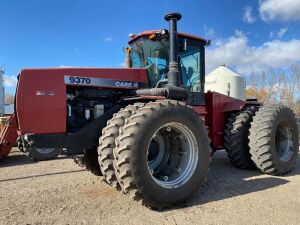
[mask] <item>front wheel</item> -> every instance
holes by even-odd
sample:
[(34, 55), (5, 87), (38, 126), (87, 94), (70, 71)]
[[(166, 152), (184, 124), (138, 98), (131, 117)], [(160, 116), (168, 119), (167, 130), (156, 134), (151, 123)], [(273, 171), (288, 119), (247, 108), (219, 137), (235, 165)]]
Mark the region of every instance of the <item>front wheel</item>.
[(208, 170), (209, 162), (210, 147), (207, 132), (203, 122), (199, 118), (197, 114), (182, 103), (168, 100), (149, 103), (137, 110), (126, 122), (125, 126), (121, 129), (120, 134), (116, 140), (117, 146), (114, 150), (114, 164), (118, 180), (124, 192), (128, 193), (136, 200), (141, 200), (145, 205), (155, 208), (161, 208), (170, 206), (184, 201), (196, 191), (205, 179)]
[(98, 155), (98, 160), (101, 171), (107, 183), (111, 185), (119, 191), (119, 184), (116, 177), (113, 165), (113, 150), (115, 147), (115, 140), (119, 133), (119, 128), (125, 124), (125, 120), (131, 116), (137, 109), (145, 105), (142, 103), (136, 103), (132, 105), (129, 105), (122, 109), (117, 113), (113, 115), (112, 119), (107, 122), (107, 126), (102, 130), (102, 135), (99, 140)]

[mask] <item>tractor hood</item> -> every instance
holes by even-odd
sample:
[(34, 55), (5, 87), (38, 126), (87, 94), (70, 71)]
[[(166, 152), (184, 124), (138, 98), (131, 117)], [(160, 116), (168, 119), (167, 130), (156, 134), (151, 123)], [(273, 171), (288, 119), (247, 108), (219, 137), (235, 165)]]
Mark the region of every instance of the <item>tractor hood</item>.
[(53, 69), (23, 69), (19, 75), (16, 93), (16, 109), (19, 129), (23, 134), (28, 132), (35, 133), (41, 133), (46, 125), (48, 133), (61, 133), (66, 131), (66, 92), (67, 86), (74, 86), (97, 87), (103, 89), (129, 90), (147, 88), (148, 84), (147, 71), (144, 69), (130, 69), (124, 68), (120, 69), (100, 68), (57, 68)]
[[(49, 91), (54, 88), (59, 87), (66, 87), (66, 85), (87, 86), (99, 87), (104, 88), (137, 89), (142, 88), (148, 86), (147, 71), (144, 69), (119, 68), (121, 69), (107, 68), (56, 68), (54, 69), (26, 69), (22, 70), (20, 74), (19, 79), (20, 84), (25, 86), (30, 85), (28, 91), (36, 91), (35, 88), (40, 88), (40, 91)], [(26, 87), (25, 89), (21, 91), (26, 91)]]

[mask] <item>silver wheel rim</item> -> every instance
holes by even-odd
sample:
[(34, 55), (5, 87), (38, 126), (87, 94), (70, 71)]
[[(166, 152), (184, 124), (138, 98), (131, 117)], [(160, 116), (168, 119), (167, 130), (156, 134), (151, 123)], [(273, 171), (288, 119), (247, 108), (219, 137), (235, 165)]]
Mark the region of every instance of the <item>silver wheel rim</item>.
[(36, 151), (41, 154), (49, 154), (55, 150), (55, 148), (36, 148)]
[[(150, 170), (151, 171), (158, 167), (159, 165), (162, 161), (166, 153), (165, 141), (163, 136), (156, 133), (154, 137), (153, 135), (152, 141), (156, 142), (158, 146), (157, 153), (153, 159), (149, 159), (149, 157), (148, 158), (148, 166)], [(148, 155), (149, 156), (149, 152)]]
[(281, 123), (277, 128), (275, 136), (275, 141), (276, 151), (281, 161), (289, 161), (292, 156), (294, 151), (293, 138), (293, 134), (291, 129), (288, 123)]
[[(177, 188), (188, 182), (193, 175), (198, 163), (198, 145), (194, 133), (187, 127), (180, 123), (173, 122), (166, 124), (158, 129), (154, 134), (148, 146), (148, 152), (147, 156), (148, 164), (148, 170), (153, 180), (162, 187), (167, 188)], [(153, 142), (157, 142), (156, 143), (153, 148)], [(155, 151), (155, 154), (152, 152)]]

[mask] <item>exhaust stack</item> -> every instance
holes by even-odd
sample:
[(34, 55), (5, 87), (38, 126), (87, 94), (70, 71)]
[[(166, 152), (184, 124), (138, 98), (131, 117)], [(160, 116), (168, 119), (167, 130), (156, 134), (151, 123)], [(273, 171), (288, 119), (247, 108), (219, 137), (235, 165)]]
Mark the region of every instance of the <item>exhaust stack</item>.
[(178, 46), (177, 25), (177, 21), (179, 21), (182, 17), (182, 15), (178, 13), (170, 13), (165, 16), (164, 19), (169, 22), (169, 41), (170, 45), (169, 58), (169, 65), (168, 80), (168, 84), (174, 86), (179, 86), (180, 82), (179, 78), (180, 74), (178, 62)]
[(164, 19), (169, 22), (169, 41), (170, 45), (169, 54), (169, 63), (168, 80), (168, 84), (163, 88), (157, 88), (145, 89), (135, 90), (133, 93), (137, 95), (145, 95), (160, 96), (164, 96), (170, 99), (182, 100), (186, 99), (188, 94), (186, 88), (179, 86), (181, 85), (179, 65), (178, 50), (178, 41), (177, 26), (177, 22), (182, 18), (181, 14), (177, 13), (170, 13), (165, 16)]

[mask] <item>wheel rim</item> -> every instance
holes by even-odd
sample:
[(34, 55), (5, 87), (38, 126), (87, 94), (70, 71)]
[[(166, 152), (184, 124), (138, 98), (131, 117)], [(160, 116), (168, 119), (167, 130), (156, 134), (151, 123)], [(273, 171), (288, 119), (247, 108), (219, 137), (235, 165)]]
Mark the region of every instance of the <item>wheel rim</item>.
[(49, 154), (55, 150), (54, 148), (36, 148), (36, 151), (41, 154)]
[(198, 145), (195, 136), (192, 131), (181, 123), (168, 123), (158, 129), (154, 134), (148, 146), (148, 152), (147, 156), (148, 162), (148, 170), (153, 180), (162, 187), (167, 188), (176, 188), (181, 186), (189, 180), (193, 174), (197, 166), (198, 160)]
[(293, 138), (293, 134), (290, 125), (287, 123), (281, 123), (277, 128), (275, 136), (275, 139), (276, 151), (280, 160), (285, 161), (289, 161), (292, 156), (294, 151)]
[(150, 170), (153, 170), (159, 166), (165, 156), (166, 152), (165, 143), (165, 141), (162, 135), (156, 133), (154, 137), (152, 139), (150, 143), (150, 145), (148, 149), (148, 166)]

